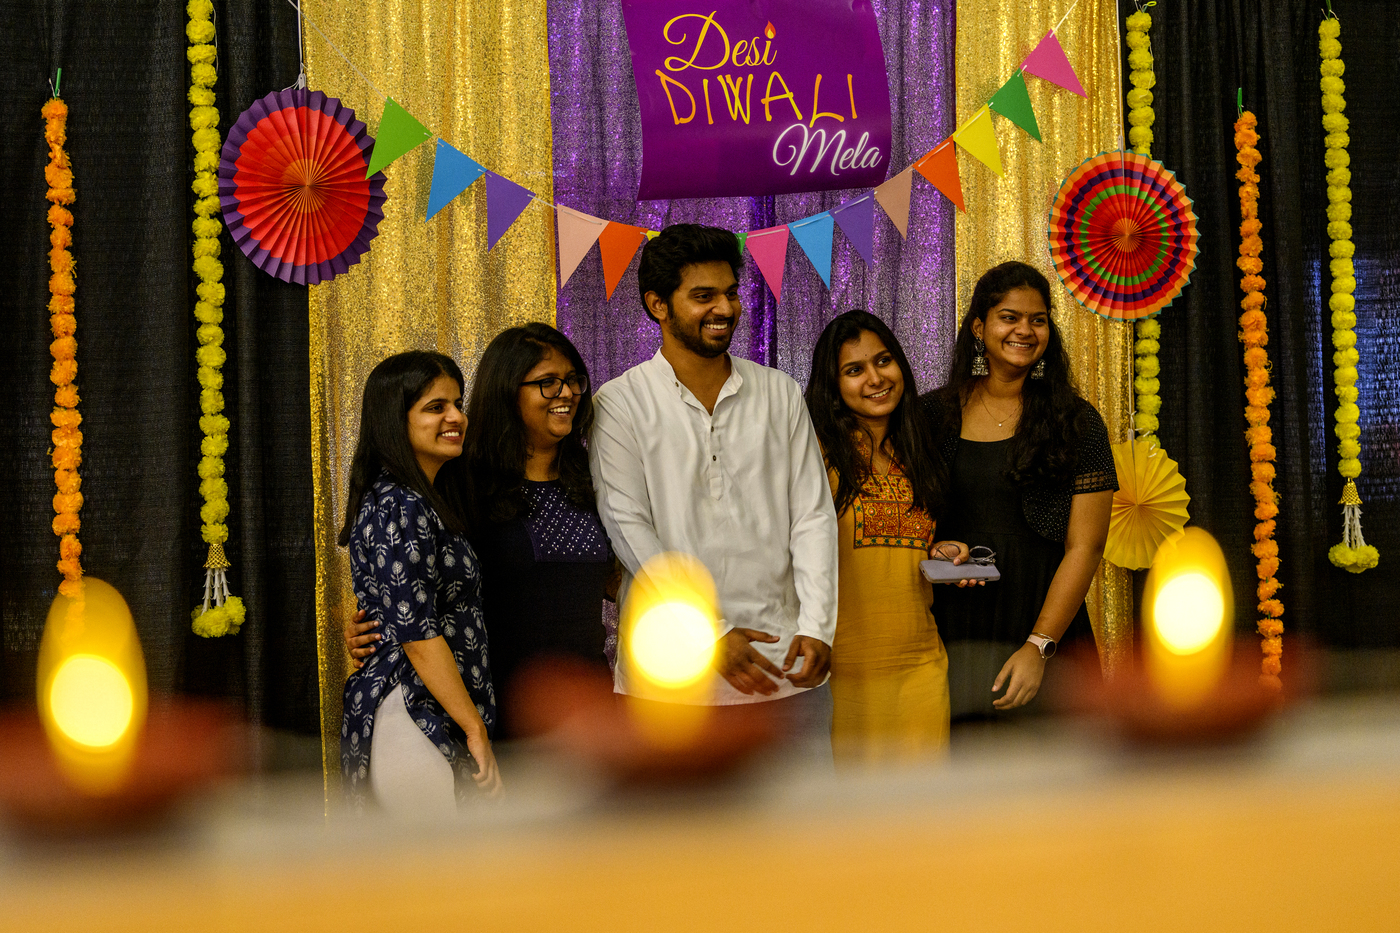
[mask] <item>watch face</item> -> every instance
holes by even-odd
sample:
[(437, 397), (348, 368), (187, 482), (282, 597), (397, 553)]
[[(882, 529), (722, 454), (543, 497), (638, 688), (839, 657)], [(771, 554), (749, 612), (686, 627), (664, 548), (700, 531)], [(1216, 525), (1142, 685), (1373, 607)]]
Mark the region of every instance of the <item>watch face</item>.
[(1046, 639), (1040, 648), (1043, 658), (1047, 659), (1051, 657), (1056, 653), (1057, 647), (1057, 643), (1052, 640)]

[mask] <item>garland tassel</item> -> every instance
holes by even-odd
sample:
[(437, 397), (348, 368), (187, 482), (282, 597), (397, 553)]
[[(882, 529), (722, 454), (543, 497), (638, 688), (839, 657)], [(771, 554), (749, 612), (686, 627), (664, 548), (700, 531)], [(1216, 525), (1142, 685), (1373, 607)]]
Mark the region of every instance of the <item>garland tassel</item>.
[[(1151, 25), (1151, 15), (1141, 8), (1127, 17), (1125, 42), (1129, 50), (1130, 85), (1125, 99), (1129, 109), (1129, 142), (1136, 153), (1150, 156), (1155, 116), (1152, 106), (1155, 76), (1148, 32)], [(1161, 408), (1158, 353), (1160, 349), (1161, 324), (1155, 316), (1137, 321), (1135, 325), (1134, 368), (1135, 411), (1132, 425), (1137, 436), (1152, 446), (1158, 446), (1159, 413)]]
[(1234, 140), (1237, 150), (1239, 192), (1241, 215), (1238, 268), (1244, 273), (1240, 285), (1245, 294), (1239, 324), (1246, 372), (1246, 419), (1252, 479), (1250, 487), (1256, 502), (1253, 553), (1257, 560), (1258, 631), (1262, 639), (1261, 685), (1276, 692), (1281, 690), (1282, 621), (1284, 606), (1276, 596), (1280, 584), (1276, 576), (1279, 565), (1279, 549), (1274, 537), (1279, 500), (1274, 488), (1276, 449), (1272, 443), (1269, 406), (1275, 394), (1270, 385), (1270, 365), (1266, 347), (1268, 339), (1261, 255), (1263, 246), (1258, 216), (1259, 176), (1254, 167), (1260, 163), (1256, 115), (1246, 109), (1234, 125)]
[(51, 226), (49, 261), (51, 270), (49, 311), (53, 341), (50, 347), (53, 363), (50, 378), (56, 387), (51, 421), (53, 425), (51, 458), (56, 488), (52, 529), (60, 539), (60, 559), (56, 565), (63, 577), (58, 592), (80, 602), (82, 591), (81, 545), (78, 536), (83, 500), (79, 470), (82, 460), (81, 414), (78, 410), (75, 298), (75, 263), (71, 253), (73, 216), (69, 208), (75, 201), (74, 179), (69, 158), (65, 149), (68, 108), (63, 100), (55, 95), (41, 107), (50, 159), (44, 173), (48, 187), (45, 199), (52, 203), (47, 215)]
[(188, 94), (194, 155), (194, 171), (193, 270), (198, 279), (195, 315), (198, 320), (196, 362), (200, 393), (202, 444), (198, 474), (200, 478), (202, 538), (210, 546), (206, 560), (203, 604), (192, 611), (193, 632), (206, 637), (237, 633), (246, 616), (242, 599), (231, 595), (226, 572), (231, 566), (224, 553), (229, 508), (224, 456), (228, 447), (229, 420), (224, 414), (222, 367), (227, 355), (223, 349), (223, 264), (219, 258), (222, 223), (218, 218), (217, 173), (221, 143), (213, 88), (216, 82), (213, 10), (212, 0), (188, 0), (187, 11), (188, 60), (191, 66), (191, 84)]
[(1342, 499), (1343, 513), (1343, 541), (1328, 550), (1332, 564), (1357, 574), (1378, 565), (1379, 551), (1364, 541), (1360, 519), (1362, 502), (1354, 482), (1361, 472), (1358, 392), (1356, 385), (1359, 354), (1356, 348), (1353, 252), (1351, 220), (1348, 119), (1343, 112), (1345, 107), (1339, 19), (1325, 17), (1319, 27), (1323, 124), (1325, 131), (1328, 205), (1327, 210), (1331, 281), (1330, 311), (1333, 330), (1334, 389), (1338, 402), (1335, 414), (1339, 459), (1338, 471), (1345, 480)]

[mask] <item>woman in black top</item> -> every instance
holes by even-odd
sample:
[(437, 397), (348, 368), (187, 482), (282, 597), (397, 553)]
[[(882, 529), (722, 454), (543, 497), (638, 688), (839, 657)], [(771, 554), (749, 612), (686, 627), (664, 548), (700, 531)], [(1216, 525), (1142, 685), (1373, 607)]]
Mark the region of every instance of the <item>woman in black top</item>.
[(992, 716), (1025, 706), (1039, 694), (1049, 658), (1060, 642), (1090, 649), (1094, 643), (1084, 599), (1103, 555), (1116, 476), (1102, 416), (1075, 390), (1060, 334), (1051, 316), (1049, 283), (1041, 273), (1023, 262), (1006, 262), (988, 271), (978, 282), (958, 333), (949, 383), (924, 399), (940, 431), (950, 482), (941, 536), (993, 548), (1003, 579), (979, 588), (939, 587), (935, 609), (949, 655), (953, 719)]
[(613, 565), (609, 543), (598, 517), (584, 442), (592, 423), (593, 411), (587, 368), (573, 344), (558, 330), (537, 322), (503, 331), (487, 346), (476, 373), (467, 410), (468, 427), (464, 453), (472, 473), (476, 507), (472, 539), (483, 565), (484, 607), (493, 673), (500, 697), (498, 736), (516, 737), (511, 716), (516, 676), (530, 665), (553, 657), (580, 660), (607, 672), (602, 607)]
[[(599, 520), (583, 437), (592, 425), (593, 411), (587, 368), (573, 344), (558, 330), (538, 322), (503, 330), (486, 348), (475, 374), (468, 404), (464, 456), (471, 474), (470, 539), (482, 565), (483, 606), (498, 709), (493, 739), (519, 737), (511, 717), (516, 676), (532, 664), (551, 658), (580, 660), (607, 672), (602, 605), (613, 577), (613, 559), (608, 540)], [(347, 646), (356, 660), (374, 652), (372, 627), (352, 622), (346, 629)]]

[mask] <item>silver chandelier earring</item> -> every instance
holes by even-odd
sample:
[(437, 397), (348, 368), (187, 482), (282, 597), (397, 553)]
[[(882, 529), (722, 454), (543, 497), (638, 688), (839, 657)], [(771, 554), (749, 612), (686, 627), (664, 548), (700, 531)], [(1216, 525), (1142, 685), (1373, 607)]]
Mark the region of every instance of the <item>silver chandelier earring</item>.
[(989, 370), (985, 353), (986, 348), (982, 337), (974, 337), (974, 349), (975, 353), (971, 367), (971, 376), (985, 376), (989, 374)]
[(1044, 378), (1046, 369), (1045, 361), (1043, 357), (1033, 368), (1029, 378), (1038, 380)]

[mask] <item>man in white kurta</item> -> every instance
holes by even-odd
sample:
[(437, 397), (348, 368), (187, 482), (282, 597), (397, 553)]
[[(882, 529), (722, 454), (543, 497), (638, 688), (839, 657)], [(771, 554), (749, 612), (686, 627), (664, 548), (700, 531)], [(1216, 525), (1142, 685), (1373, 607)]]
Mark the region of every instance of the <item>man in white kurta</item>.
[[(596, 419), (588, 447), (600, 516), (630, 580), (648, 558), (668, 550), (689, 553), (703, 562), (714, 578), (725, 623), (711, 703), (719, 705), (793, 699), (818, 688), (805, 706), (829, 705), (825, 680), (836, 623), (837, 524), (821, 454), (798, 384), (785, 373), (726, 354), (740, 311), (737, 293), (738, 247), (733, 234), (713, 228), (677, 224), (646, 245), (640, 275), (644, 304), (661, 326), (663, 346), (655, 356), (604, 385), (594, 397)], [(626, 646), (620, 646), (615, 681), (618, 692), (630, 692)]]

